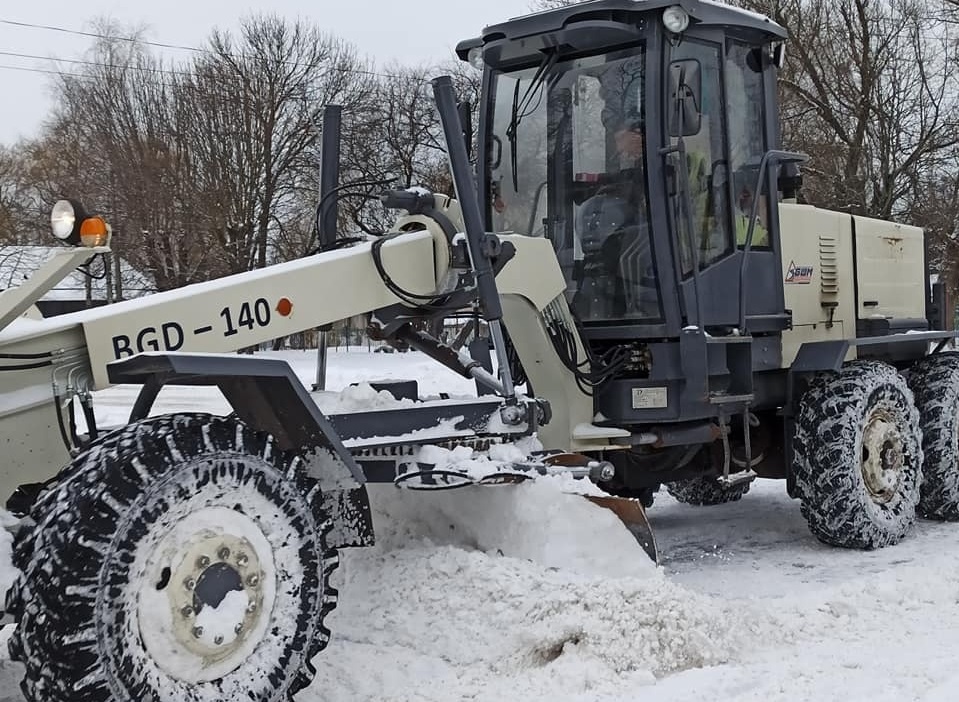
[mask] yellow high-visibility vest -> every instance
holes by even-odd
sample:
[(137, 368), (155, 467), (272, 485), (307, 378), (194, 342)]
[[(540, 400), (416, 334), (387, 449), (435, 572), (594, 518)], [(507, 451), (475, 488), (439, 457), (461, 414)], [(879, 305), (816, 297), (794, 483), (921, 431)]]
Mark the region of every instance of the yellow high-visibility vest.
[[(736, 231), (736, 238), (737, 246), (743, 246), (745, 245), (749, 227), (749, 216), (737, 213), (734, 219)], [(768, 233), (757, 218), (754, 226), (751, 247), (769, 247), (769, 242)]]

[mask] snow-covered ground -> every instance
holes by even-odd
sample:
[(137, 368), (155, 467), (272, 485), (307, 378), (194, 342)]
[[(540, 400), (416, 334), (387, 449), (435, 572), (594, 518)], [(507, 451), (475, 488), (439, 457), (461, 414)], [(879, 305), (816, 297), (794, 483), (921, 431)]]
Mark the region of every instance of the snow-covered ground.
[[(901, 545), (873, 552), (843, 551), (822, 546), (809, 534), (797, 507), (777, 481), (758, 481), (741, 503), (709, 508), (681, 506), (662, 492), (649, 512), (663, 558), (662, 568), (653, 569), (609, 514), (544, 482), (516, 487), (474, 488), (437, 495), (413, 494), (382, 485), (371, 488), (380, 543), (372, 549), (345, 551), (334, 583), (340, 588), (340, 605), (328, 621), (334, 632), (333, 644), (317, 659), (317, 681), (298, 698), (304, 702), (505, 700), (596, 701), (790, 701), (951, 702), (959, 697), (959, 525), (921, 522)], [(417, 354), (331, 353), (328, 388), (337, 390), (354, 380), (416, 376), (423, 393), (469, 394), (472, 385)], [(130, 388), (114, 388), (97, 397), (101, 421), (120, 422), (134, 395)], [(159, 409), (225, 409), (216, 396), (172, 390)], [(0, 702), (15, 699), (16, 666), (0, 666)], [(282, 352), (306, 382), (312, 382), (313, 354)], [(8, 547), (0, 530), (0, 560)]]

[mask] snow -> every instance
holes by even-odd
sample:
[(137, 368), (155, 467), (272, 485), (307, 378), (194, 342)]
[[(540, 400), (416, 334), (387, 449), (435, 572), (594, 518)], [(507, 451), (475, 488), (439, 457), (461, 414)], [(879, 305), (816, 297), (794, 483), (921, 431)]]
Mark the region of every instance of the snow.
[(12, 565), (13, 533), (7, 529), (15, 526), (18, 521), (9, 514), (0, 509), (0, 603), (3, 596), (19, 575), (19, 570)]
[[(653, 569), (609, 514), (566, 492), (563, 481), (547, 479), (515, 486), (477, 487), (429, 495), (372, 485), (371, 494), (379, 542), (374, 548), (345, 550), (333, 584), (340, 589), (339, 606), (327, 621), (334, 633), (331, 645), (316, 660), (317, 678), (297, 702), (549, 700), (553, 702), (699, 702), (952, 702), (959, 682), (955, 662), (959, 653), (959, 525), (919, 521), (900, 545), (873, 551), (834, 550), (817, 542), (781, 482), (758, 480), (740, 503), (703, 508), (680, 505), (662, 491), (648, 513), (662, 554), (662, 567)], [(415, 354), (372, 354), (331, 352), (328, 388), (337, 391), (353, 381), (385, 377), (420, 379), (422, 393), (471, 394), (472, 383)], [(98, 394), (98, 416), (122, 421), (133, 396), (131, 388), (115, 388)], [(164, 412), (186, 401), (195, 409), (220, 409), (216, 399), (193, 388), (175, 388), (162, 398)], [(0, 665), (0, 702), (16, 701), (17, 665)], [(306, 383), (312, 382), (313, 353), (283, 352)], [(5, 562), (10, 539), (0, 530), (0, 559)], [(10, 568), (0, 567), (0, 582), (10, 577)]]
[(450, 449), (434, 446), (424, 446), (417, 450), (413, 460), (416, 462), (433, 465), (435, 470), (453, 470), (464, 474), (477, 481), (501, 470), (503, 463), (520, 463), (527, 461), (530, 453), (542, 450), (542, 445), (533, 437), (527, 437), (510, 443), (492, 445), (487, 452), (481, 454), (466, 446), (460, 446)]
[[(401, 442), (423, 442), (431, 440), (437, 441), (449, 437), (467, 437), (476, 436), (472, 430), (459, 430), (455, 427), (465, 418), (461, 415), (439, 421), (435, 426), (414, 430), (406, 433), (393, 435), (376, 435), (359, 439), (352, 439), (344, 440), (344, 445), (350, 448), (360, 448), (366, 446), (372, 446), (384, 443), (388, 441)], [(462, 457), (462, 453), (457, 454)]]
[(622, 558), (624, 552), (642, 556), (634, 540), (611, 512), (601, 509), (579, 496), (563, 494), (563, 482), (547, 478), (514, 486), (473, 486), (442, 492), (404, 491), (385, 485), (370, 486), (371, 499), (376, 513), (378, 548), (393, 551), (417, 542), (441, 546), (466, 547), (497, 559), (503, 556), (536, 563), (537, 568), (563, 570), (584, 576), (649, 578), (657, 572), (652, 562), (645, 558)]
[(229, 645), (237, 638), (235, 627), (245, 619), (250, 600), (245, 591), (234, 590), (227, 593), (217, 607), (205, 606), (196, 617), (195, 626), (201, 628), (203, 632), (200, 640), (207, 645), (213, 647), (218, 639), (224, 644)]

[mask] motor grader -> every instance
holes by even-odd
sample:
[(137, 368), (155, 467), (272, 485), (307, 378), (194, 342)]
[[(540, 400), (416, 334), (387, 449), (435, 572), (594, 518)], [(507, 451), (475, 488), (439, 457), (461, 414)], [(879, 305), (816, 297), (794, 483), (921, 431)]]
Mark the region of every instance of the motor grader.
[[(63, 276), (109, 248), (110, 227), (69, 200), (56, 204), (51, 223), (66, 246), (25, 284), (0, 294), (0, 482), (18, 516), (14, 558), (22, 574), (7, 596), (7, 611), (17, 622), (9, 653), (27, 666), (22, 691), (31, 702), (286, 700), (311, 683), (316, 656), (331, 637), (323, 622), (338, 596), (328, 581), (340, 548), (372, 544), (367, 481), (423, 489), (509, 484), (559, 471), (594, 482), (655, 558), (642, 510), (662, 485), (680, 501), (706, 505), (740, 499), (757, 476), (784, 478), (816, 537), (831, 545), (869, 549), (899, 542), (917, 516), (948, 520), (959, 518), (959, 356), (941, 351), (953, 340), (930, 291), (922, 230), (798, 203), (800, 156), (780, 149), (776, 89), (787, 33), (765, 17), (704, 0), (599, 0), (494, 24), (456, 51), (484, 73), (475, 159), (449, 78), (432, 83), (456, 191), (456, 199), (417, 188), (386, 192), (382, 203), (399, 211), (394, 228), (381, 236), (335, 240), (303, 259), (151, 296), (43, 320), (32, 305)], [(372, 331), (388, 341), (409, 346), (472, 379), (484, 390), (474, 399), (414, 402), (400, 408), (327, 416), (283, 361), (225, 353), (365, 313)], [(430, 464), (422, 447), (470, 447), (478, 454), (534, 434), (544, 449), (519, 460), (488, 460), (488, 470)], [(233, 408), (229, 416), (151, 412), (159, 391), (169, 384), (216, 386)], [(422, 329), (463, 309), (485, 320), (489, 338), (458, 352)], [(93, 391), (118, 382), (141, 386), (126, 425), (97, 427)], [(335, 174), (335, 139), (324, 133), (324, 174)], [(339, 190), (326, 183), (323, 204), (334, 203)], [(408, 382), (393, 391), (417, 399)]]

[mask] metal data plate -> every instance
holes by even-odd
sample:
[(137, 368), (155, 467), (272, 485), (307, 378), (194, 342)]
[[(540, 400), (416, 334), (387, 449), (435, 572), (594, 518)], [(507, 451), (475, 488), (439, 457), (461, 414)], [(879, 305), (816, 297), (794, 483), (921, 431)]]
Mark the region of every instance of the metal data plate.
[(631, 394), (631, 404), (633, 409), (659, 409), (668, 407), (668, 389), (664, 386), (659, 387), (637, 387), (632, 389)]

